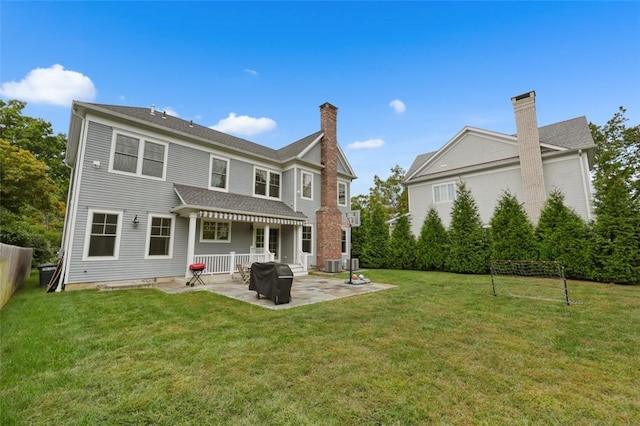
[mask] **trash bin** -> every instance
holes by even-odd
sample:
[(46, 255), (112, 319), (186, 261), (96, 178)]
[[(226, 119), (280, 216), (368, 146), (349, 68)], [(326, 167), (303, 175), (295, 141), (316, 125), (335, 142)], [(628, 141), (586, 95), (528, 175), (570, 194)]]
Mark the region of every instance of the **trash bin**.
[(290, 294), (293, 280), (294, 277), (289, 265), (275, 262), (256, 262), (251, 265), (250, 281), (249, 290), (255, 290), (259, 299), (261, 294), (270, 299), (276, 304), (280, 304), (289, 303), (291, 298)]
[(40, 287), (48, 286), (54, 274), (57, 267), (56, 263), (49, 263), (45, 264), (38, 265), (39, 275), (39, 283)]

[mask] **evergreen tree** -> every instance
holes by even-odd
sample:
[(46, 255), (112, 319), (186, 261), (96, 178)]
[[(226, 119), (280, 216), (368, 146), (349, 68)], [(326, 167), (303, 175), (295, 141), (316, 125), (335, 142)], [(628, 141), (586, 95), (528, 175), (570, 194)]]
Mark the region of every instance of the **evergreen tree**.
[(428, 210), (426, 218), (422, 225), (420, 235), (416, 243), (416, 268), (423, 270), (444, 270), (447, 257), (448, 247), (448, 236), (445, 228), (435, 208), (432, 207)]
[(538, 244), (540, 259), (560, 262), (565, 268), (566, 276), (570, 278), (587, 278), (591, 270), (590, 239), (589, 227), (580, 216), (564, 204), (564, 196), (559, 190), (555, 190), (549, 196), (541, 213), (536, 231), (536, 239)]
[(590, 125), (593, 138), (597, 146), (594, 168), (594, 186), (596, 191), (594, 200), (596, 220), (594, 226), (594, 278), (601, 281), (620, 283), (640, 283), (640, 126), (627, 128), (624, 108), (621, 108), (605, 126)]
[(388, 242), (388, 257), (387, 266), (393, 269), (415, 269), (415, 264), (416, 244), (414, 235), (411, 232), (410, 225), (407, 214), (405, 213), (399, 215), (396, 220)]
[(537, 253), (533, 226), (529, 220), (521, 204), (514, 195), (506, 191), (499, 200), (490, 222), (491, 226), (491, 258), (498, 260), (537, 260)]
[(362, 251), (361, 263), (364, 267), (377, 269), (386, 267), (387, 251), (387, 242), (389, 238), (388, 226), (386, 222), (387, 218), (384, 207), (381, 203), (371, 201), (369, 215), (367, 219), (366, 235)]
[(489, 241), (488, 234), (483, 228), (476, 203), (470, 191), (464, 182), (460, 182), (457, 187), (451, 215), (451, 224), (448, 232), (450, 244), (446, 265), (450, 272), (482, 274), (488, 272)]

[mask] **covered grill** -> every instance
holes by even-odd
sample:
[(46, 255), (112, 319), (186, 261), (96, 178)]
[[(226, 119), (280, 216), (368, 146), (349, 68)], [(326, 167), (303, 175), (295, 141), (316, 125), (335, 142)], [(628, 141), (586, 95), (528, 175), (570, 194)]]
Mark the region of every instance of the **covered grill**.
[(256, 297), (260, 298), (261, 294), (277, 304), (289, 303), (291, 298), (290, 294), (293, 278), (293, 274), (290, 268), (287, 264), (272, 262), (263, 262), (265, 263), (255, 262), (251, 266), (249, 290), (257, 291)]

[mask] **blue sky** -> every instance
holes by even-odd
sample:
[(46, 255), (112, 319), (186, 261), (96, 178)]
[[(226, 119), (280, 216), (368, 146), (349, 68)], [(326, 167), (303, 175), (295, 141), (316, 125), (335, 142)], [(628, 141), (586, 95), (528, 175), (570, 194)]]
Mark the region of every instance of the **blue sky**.
[(55, 131), (67, 133), (71, 98), (98, 103), (138, 106), (154, 105), (161, 110), (277, 149), (319, 130), (319, 106), (326, 101), (338, 107), (338, 140), (359, 178), (352, 186), (353, 195), (368, 193), (375, 174), (385, 179), (396, 164), (407, 170), (417, 154), (437, 150), (466, 125), (507, 133), (516, 132), (510, 97), (535, 89), (539, 126), (585, 115), (590, 122), (602, 125), (623, 105), (632, 126), (640, 123), (640, 2), (103, 2), (55, 2), (3, 1), (0, 7), (0, 97), (5, 100), (16, 98), (29, 102), (24, 114), (52, 122)]

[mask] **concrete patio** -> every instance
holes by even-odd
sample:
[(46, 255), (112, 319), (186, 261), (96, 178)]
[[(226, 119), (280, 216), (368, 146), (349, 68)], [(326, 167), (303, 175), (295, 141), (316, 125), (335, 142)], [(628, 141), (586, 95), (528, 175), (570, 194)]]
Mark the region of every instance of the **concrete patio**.
[(182, 282), (174, 282), (155, 286), (155, 288), (170, 294), (176, 294), (197, 291), (208, 291), (269, 309), (278, 310), (291, 308), (379, 291), (396, 287), (392, 285), (379, 283), (370, 283), (357, 285), (345, 283), (344, 279), (339, 279), (332, 276), (316, 275), (308, 275), (294, 278), (291, 290), (291, 299), (289, 303), (277, 305), (272, 301), (263, 297), (257, 299), (255, 291), (248, 290), (249, 284), (242, 284), (240, 279), (231, 279), (223, 281), (211, 282), (205, 281), (204, 285), (196, 284), (192, 287), (186, 285)]

